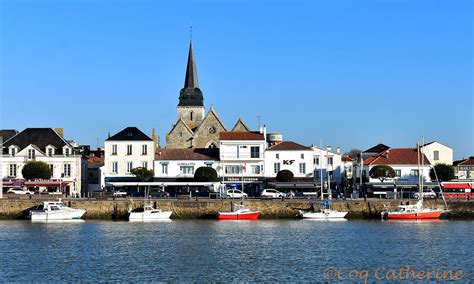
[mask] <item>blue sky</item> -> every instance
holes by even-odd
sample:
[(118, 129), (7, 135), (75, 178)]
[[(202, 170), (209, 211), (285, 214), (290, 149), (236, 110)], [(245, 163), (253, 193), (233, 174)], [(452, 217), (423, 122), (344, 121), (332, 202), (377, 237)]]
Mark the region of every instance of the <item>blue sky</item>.
[(168, 1), (44, 1), (2, 0), (0, 4), (0, 54), (1, 128), (64, 127), (66, 136), (82, 144), (101, 145), (109, 132), (115, 133), (127, 126), (137, 126), (149, 135), (155, 127), (164, 145), (166, 133), (177, 120), (176, 108), (179, 92), (183, 85), (189, 38), (189, 26), (193, 25), (193, 40), (200, 84), (207, 108), (213, 105), (228, 129), (240, 116), (253, 129), (258, 127), (257, 116), (261, 116), (270, 131), (282, 132), (285, 139), (307, 144), (340, 146), (343, 152), (354, 148), (365, 149), (381, 141), (393, 147), (413, 147), (421, 135), (454, 147), (455, 159), (474, 154), (473, 77), (473, 5), (471, 1), (446, 0), (442, 1), (415, 0), (379, 1)]

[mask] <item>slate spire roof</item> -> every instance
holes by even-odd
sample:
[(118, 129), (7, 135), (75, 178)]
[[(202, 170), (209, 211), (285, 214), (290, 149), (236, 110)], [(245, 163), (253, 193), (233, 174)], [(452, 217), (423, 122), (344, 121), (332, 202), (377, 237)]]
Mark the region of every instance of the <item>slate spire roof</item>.
[(194, 52), (193, 48), (192, 41), (190, 41), (187, 65), (184, 86), (184, 88), (180, 90), (179, 102), (178, 106), (204, 106), (203, 101), (203, 96), (201, 91), (199, 88), (197, 73), (196, 65), (194, 57)]
[(128, 127), (114, 135), (105, 140), (107, 141), (153, 141), (153, 140), (136, 127)]

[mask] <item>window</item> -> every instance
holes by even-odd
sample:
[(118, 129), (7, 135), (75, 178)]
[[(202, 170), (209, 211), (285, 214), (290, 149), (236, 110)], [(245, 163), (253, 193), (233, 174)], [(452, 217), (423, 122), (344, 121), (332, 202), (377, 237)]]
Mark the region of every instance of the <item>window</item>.
[(52, 176), (54, 172), (54, 165), (52, 164), (50, 164), (49, 167), (51, 174)]
[(147, 145), (142, 145), (142, 155), (147, 155)]
[(112, 146), (112, 155), (117, 155), (117, 146), (118, 145), (114, 144)]
[(69, 156), (70, 154), (70, 149), (68, 148), (63, 149), (65, 150), (65, 156)]
[(438, 152), (437, 150), (433, 152), (433, 159), (437, 161), (438, 159), (439, 161), (439, 150)]
[(168, 164), (162, 164), (162, 174), (168, 174)]
[(116, 173), (114, 174), (118, 173), (118, 162), (112, 162), (112, 173)]
[(280, 170), (280, 163), (274, 163), (274, 173), (278, 173)]
[(279, 153), (276, 154), (276, 159), (279, 159)]
[(148, 168), (148, 164), (145, 160), (143, 163), (142, 161), (142, 168), (148, 169), (146, 168)]
[(251, 168), (251, 173), (254, 174), (260, 174), (261, 172), (261, 167), (258, 165), (252, 165)]
[(304, 153), (301, 154), (301, 159), (304, 159)]
[(314, 159), (314, 163), (315, 165), (319, 165), (319, 157), (315, 158)]
[(328, 157), (328, 163), (327, 161), (328, 165), (333, 165), (333, 157)]
[(10, 152), (11, 150), (11, 156), (15, 156), (16, 152), (16, 148), (11, 148)]
[(225, 169), (225, 173), (228, 174), (240, 174), (241, 170), (240, 172), (241, 167), (238, 165), (229, 165), (231, 166), (226, 166)]
[(299, 166), (299, 173), (301, 174), (305, 174), (306, 172), (306, 164), (304, 163), (300, 163)]
[(28, 159), (35, 159), (35, 150), (33, 149), (29, 149), (28, 152)]
[(208, 167), (212, 167), (212, 162), (205, 162), (205, 166)]
[(413, 176), (419, 176), (419, 170), (411, 170), (410, 175)]
[(190, 114), (190, 121), (193, 121), (193, 111), (191, 111)]
[(127, 155), (132, 155), (132, 145), (127, 145)]
[(257, 146), (253, 147), (251, 147), (251, 158), (258, 158), (260, 157), (259, 153), (259, 149), (261, 149)]
[(401, 177), (401, 170), (395, 170), (395, 177)]
[(71, 165), (69, 164), (64, 164), (63, 171), (64, 177), (70, 177), (71, 175)]
[(48, 155), (49, 157), (53, 156), (53, 149), (52, 148), (48, 148)]
[(127, 173), (130, 173), (133, 168), (133, 162), (127, 162)]
[(180, 173), (185, 175), (190, 174), (194, 174), (194, 166), (180, 166)]
[(10, 164), (9, 175), (11, 177), (16, 177), (17, 171), (17, 165), (15, 164)]

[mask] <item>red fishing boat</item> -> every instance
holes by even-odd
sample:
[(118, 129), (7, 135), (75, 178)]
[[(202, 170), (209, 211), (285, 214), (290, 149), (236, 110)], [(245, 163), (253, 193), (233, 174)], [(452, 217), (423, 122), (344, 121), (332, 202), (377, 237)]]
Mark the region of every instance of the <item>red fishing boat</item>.
[(221, 220), (257, 220), (260, 215), (260, 211), (253, 211), (249, 209), (245, 208), (245, 206), (243, 205), (233, 205), (233, 210), (228, 212), (218, 212), (218, 219)]
[(442, 214), (445, 210), (427, 208), (423, 207), (423, 201), (419, 200), (416, 204), (412, 205), (400, 205), (397, 210), (390, 211), (386, 211), (382, 212), (382, 218), (387, 219), (402, 219), (406, 220), (425, 219), (439, 219)]

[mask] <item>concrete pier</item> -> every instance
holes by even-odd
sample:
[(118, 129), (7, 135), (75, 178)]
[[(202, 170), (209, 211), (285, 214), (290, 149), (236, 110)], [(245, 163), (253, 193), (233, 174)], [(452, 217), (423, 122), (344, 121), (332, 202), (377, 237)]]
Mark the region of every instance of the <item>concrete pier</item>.
[[(211, 218), (215, 218), (217, 212), (230, 210), (231, 202), (237, 203), (241, 200), (219, 199), (182, 200), (170, 199), (159, 199), (148, 201), (164, 210), (170, 210), (174, 212), (171, 218), (178, 219)], [(64, 203), (74, 208), (86, 209), (85, 219), (114, 219), (118, 220), (126, 219), (129, 207), (136, 208), (143, 204), (143, 200), (134, 199), (101, 200), (73, 199), (63, 199)], [(386, 209), (396, 209), (399, 204), (413, 204), (415, 200), (394, 200), (375, 199), (366, 201), (360, 200), (334, 201), (332, 207), (337, 210), (349, 210), (348, 219), (380, 219), (380, 212)], [(271, 200), (249, 199), (245, 203), (248, 208), (261, 211), (263, 219), (288, 218), (294, 218), (300, 209), (310, 208), (309, 201), (305, 199), (281, 200)], [(0, 219), (21, 219), (29, 209), (41, 203), (41, 200), (26, 199), (22, 200), (14, 199), (0, 199)], [(474, 219), (474, 201), (449, 201), (448, 205), (451, 212), (449, 217), (456, 219)], [(444, 208), (443, 201), (425, 201), (426, 206)]]

